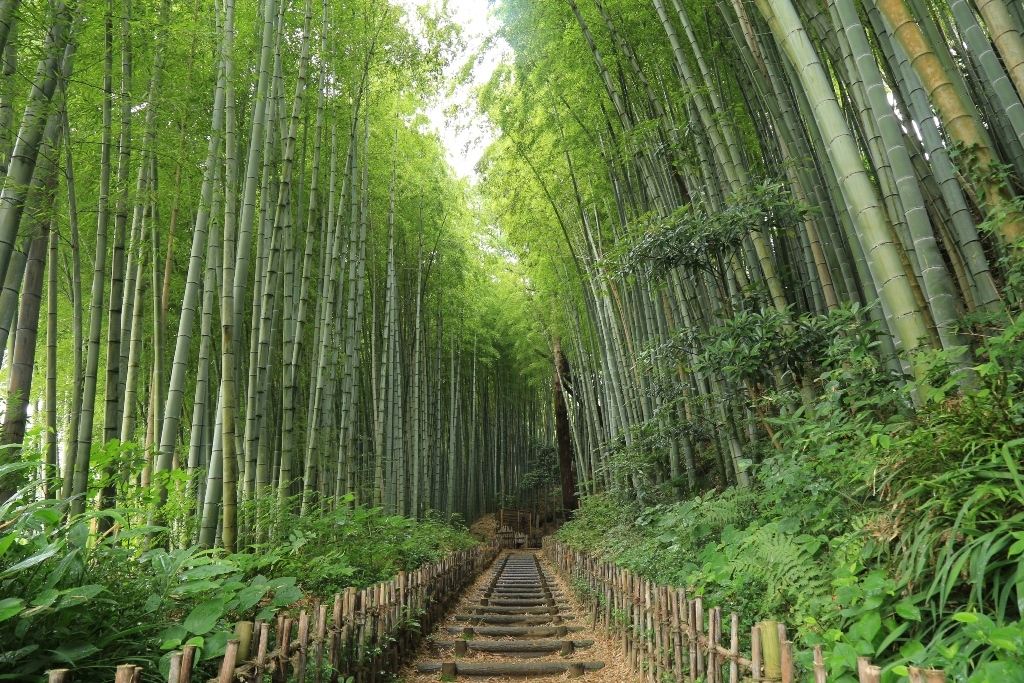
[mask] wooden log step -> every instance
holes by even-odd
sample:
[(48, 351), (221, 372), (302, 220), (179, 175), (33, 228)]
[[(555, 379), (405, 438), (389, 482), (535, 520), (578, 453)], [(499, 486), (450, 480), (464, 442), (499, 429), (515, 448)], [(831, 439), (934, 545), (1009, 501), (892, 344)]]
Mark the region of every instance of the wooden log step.
[[(524, 599), (504, 598), (483, 598), (488, 601), (487, 605), (494, 606), (521, 607), (552, 606), (559, 605), (567, 605), (568, 601), (543, 598), (528, 598)], [(470, 600), (469, 603), (480, 603), (480, 600)]]
[(545, 595), (546, 594), (534, 595), (530, 595), (525, 597), (518, 595), (505, 595), (485, 594), (473, 599), (474, 601), (485, 600), (489, 600), (488, 604), (499, 604), (508, 603), (508, 606), (530, 606), (532, 602), (546, 605), (552, 602), (556, 604), (563, 604), (567, 602), (561, 596)]
[[(527, 627), (517, 626), (481, 626), (472, 628), (474, 635), (493, 637), (538, 638), (547, 638), (558, 637), (567, 633), (584, 631), (584, 627), (580, 626), (552, 626)], [(453, 634), (463, 634), (466, 627), (447, 627), (446, 632)], [(565, 633), (562, 633), (563, 628)]]
[(511, 615), (520, 614), (530, 615), (543, 614), (558, 614), (559, 608), (555, 606), (521, 606), (523, 607), (510, 606), (486, 605), (488, 606), (477, 606), (474, 611), (478, 614), (507, 614)]
[(565, 614), (558, 615), (533, 616), (529, 615), (456, 615), (456, 621), (467, 621), (480, 624), (493, 624), (543, 625), (552, 623), (555, 619), (573, 619), (575, 615)]
[(581, 664), (584, 671), (597, 671), (604, 667), (604, 662), (544, 662), (489, 662), (485, 663), (467, 662), (420, 662), (417, 669), (421, 673), (434, 673), (442, 671), (442, 668), (449, 670), (454, 669), (456, 675), (477, 676), (531, 676), (556, 675), (568, 672), (573, 664)]
[[(593, 640), (564, 641), (558, 640), (530, 640), (508, 641), (491, 641), (471, 640), (466, 642), (469, 649), (481, 652), (501, 653), (518, 652), (556, 652), (561, 650), (567, 642), (572, 643), (572, 647), (577, 649), (589, 647), (595, 644)], [(434, 646), (441, 648), (455, 648), (456, 641), (435, 641)]]

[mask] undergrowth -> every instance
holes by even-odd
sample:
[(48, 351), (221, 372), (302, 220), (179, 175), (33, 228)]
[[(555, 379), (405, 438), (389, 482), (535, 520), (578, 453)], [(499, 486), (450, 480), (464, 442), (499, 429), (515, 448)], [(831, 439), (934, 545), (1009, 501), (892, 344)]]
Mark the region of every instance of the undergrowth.
[[(118, 664), (135, 663), (144, 666), (143, 680), (165, 680), (170, 651), (190, 642), (199, 646), (200, 666), (193, 681), (215, 676), (214, 659), (223, 654), (233, 621), (267, 617), (279, 609), (307, 607), (315, 595), (326, 598), (348, 586), (364, 587), (477, 543), (463, 526), (453, 526), (433, 516), (418, 522), (363, 507), (345, 508), (304, 517), (285, 516), (272, 542), (257, 544), (247, 552), (230, 555), (193, 546), (169, 550), (160, 543), (165, 528), (132, 524), (132, 520), (145, 519), (145, 511), (121, 509), (66, 518), (67, 501), (33, 500), (34, 482), (0, 507), (0, 680), (43, 681), (49, 668), (74, 668), (81, 680), (113, 680), (113, 670)], [(90, 529), (95, 518), (102, 515), (113, 523), (110, 533), (98, 538)]]
[(823, 644), (831, 682), (855, 682), (857, 656), (868, 656), (883, 667), (883, 682), (905, 680), (907, 665), (944, 668), (955, 682), (1024, 681), (1024, 465), (1024, 404), (1020, 401), (1024, 369), (1024, 314), (1017, 317), (991, 323), (971, 368), (957, 367), (955, 353), (934, 353), (919, 359), (933, 371), (917, 384), (890, 374), (856, 333), (836, 335), (820, 363), (816, 396), (786, 416), (770, 418), (778, 448), (760, 444), (760, 452), (751, 454), (752, 487), (716, 489), (683, 501), (676, 500), (679, 483), (671, 480), (641, 497), (627, 487), (585, 498), (576, 516), (559, 531), (559, 538), (573, 547), (593, 553), (666, 584), (686, 587), (727, 611), (739, 611), (745, 629), (763, 618), (781, 619), (797, 632), (801, 668), (809, 681), (809, 645)]

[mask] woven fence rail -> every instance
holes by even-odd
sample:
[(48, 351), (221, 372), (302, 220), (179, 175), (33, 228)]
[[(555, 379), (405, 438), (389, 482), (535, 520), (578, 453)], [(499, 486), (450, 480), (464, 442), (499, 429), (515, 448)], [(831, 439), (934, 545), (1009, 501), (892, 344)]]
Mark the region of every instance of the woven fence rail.
[[(740, 651), (739, 614), (733, 611), (724, 626), (722, 608), (714, 606), (706, 607), (700, 595), (689, 599), (684, 589), (657, 584), (629, 570), (572, 549), (547, 536), (543, 541), (543, 552), (588, 606), (594, 625), (619, 644), (628, 665), (649, 683), (695, 681), (699, 679), (708, 683), (751, 681), (791, 683), (813, 676), (814, 683), (826, 683), (829, 679), (820, 647), (816, 646), (812, 652), (813, 670), (800, 676), (794, 661), (794, 643), (787, 638), (786, 624), (774, 621), (762, 621), (751, 628), (749, 654)], [(910, 667), (910, 683), (945, 683), (947, 675), (943, 671)], [(860, 683), (881, 683), (881, 669), (865, 657), (858, 660)]]
[[(254, 683), (295, 681), (377, 683), (388, 680), (417, 648), (421, 640), (444, 615), (466, 585), (491, 563), (500, 551), (499, 543), (492, 542), (455, 553), (435, 563), (426, 564), (411, 572), (400, 572), (394, 579), (360, 590), (350, 587), (334, 595), (332, 605), (315, 600), (310, 610), (280, 613), (268, 621), (239, 621), (234, 624), (234, 631), (218, 668), (220, 674), (209, 683)], [(187, 645), (171, 655), (167, 683), (199, 683), (195, 670), (196, 646)], [(117, 668), (115, 683), (136, 683), (141, 680), (143, 668), (125, 663)], [(49, 683), (70, 683), (73, 673), (65, 668), (49, 671)]]

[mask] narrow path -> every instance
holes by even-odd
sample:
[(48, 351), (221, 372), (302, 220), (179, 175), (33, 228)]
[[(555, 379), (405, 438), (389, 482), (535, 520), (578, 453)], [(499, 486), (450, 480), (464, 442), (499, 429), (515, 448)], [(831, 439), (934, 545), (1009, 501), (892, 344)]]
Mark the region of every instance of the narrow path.
[(428, 681), (487, 678), (491, 680), (551, 680), (574, 678), (595, 683), (616, 682), (629, 683), (635, 680), (614, 646), (592, 630), (586, 610), (572, 600), (567, 588), (543, 556), (535, 551), (505, 551), (466, 594), (454, 611), (426, 641), (413, 665), (402, 673), (400, 680), (409, 683), (424, 683)]

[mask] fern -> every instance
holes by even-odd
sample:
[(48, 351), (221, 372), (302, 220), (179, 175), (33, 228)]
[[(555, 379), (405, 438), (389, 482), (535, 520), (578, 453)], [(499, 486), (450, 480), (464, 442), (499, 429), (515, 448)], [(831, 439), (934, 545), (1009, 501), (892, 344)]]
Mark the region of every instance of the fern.
[(661, 516), (659, 526), (663, 533), (661, 540), (682, 545), (688, 545), (696, 549), (712, 535), (717, 535), (728, 526), (745, 527), (758, 516), (757, 506), (758, 498), (754, 491), (747, 489), (731, 488), (719, 493), (711, 492), (688, 501), (669, 507)]
[(829, 581), (819, 559), (815, 558), (822, 542), (808, 535), (795, 535), (780, 531), (778, 523), (772, 523), (748, 530), (732, 543), (725, 543), (726, 554), (733, 579), (741, 582), (756, 581), (764, 587), (763, 606), (769, 611), (781, 610), (802, 612), (805, 605), (827, 598), (829, 591)]
[(696, 511), (701, 521), (715, 531), (720, 531), (730, 525), (734, 526), (745, 525), (756, 515), (757, 494), (751, 489), (731, 488), (716, 496), (707, 496)]

